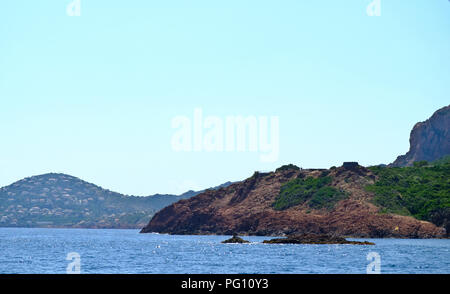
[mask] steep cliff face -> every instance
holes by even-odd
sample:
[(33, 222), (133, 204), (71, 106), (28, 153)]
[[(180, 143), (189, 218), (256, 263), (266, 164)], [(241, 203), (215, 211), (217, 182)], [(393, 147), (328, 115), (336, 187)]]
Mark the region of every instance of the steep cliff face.
[[(445, 231), (428, 222), (417, 220), (411, 217), (389, 214), (379, 214), (379, 208), (370, 203), (373, 195), (365, 190), (366, 185), (374, 183), (376, 177), (370, 170), (358, 165), (351, 165), (328, 170), (304, 170), (292, 168), (281, 168), (274, 172), (268, 173), (256, 173), (249, 179), (215, 191), (210, 190), (190, 199), (177, 202), (158, 212), (141, 233), (153, 232), (175, 234), (220, 234), (281, 235), (310, 233), (362, 237), (399, 237), (422, 238), (438, 237), (443, 235)], [(312, 179), (327, 179), (325, 188), (301, 203), (297, 203), (282, 210), (276, 210), (273, 205), (285, 184), (294, 180)], [(338, 191), (346, 195), (344, 199), (340, 198), (338, 202), (332, 207), (323, 207), (317, 206), (318, 200), (329, 197), (330, 191)], [(307, 189), (310, 181), (305, 181)]]
[(410, 150), (404, 155), (398, 157), (391, 165), (397, 167), (408, 166), (412, 166), (414, 162), (423, 160), (432, 161), (439, 159), (450, 154), (450, 106), (446, 106), (433, 114), (431, 118), (424, 122), (420, 122), (415, 125), (410, 136)]

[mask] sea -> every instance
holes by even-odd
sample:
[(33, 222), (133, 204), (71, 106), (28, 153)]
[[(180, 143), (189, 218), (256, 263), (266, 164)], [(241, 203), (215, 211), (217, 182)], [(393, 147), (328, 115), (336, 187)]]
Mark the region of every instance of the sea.
[(0, 274), (145, 274), (364, 274), (368, 273), (395, 274), (450, 274), (450, 239), (348, 239), (353, 240), (374, 242), (376, 246), (346, 245), (300, 245), (262, 244), (271, 237), (242, 237), (252, 242), (248, 244), (222, 244), (229, 236), (186, 236), (155, 234), (139, 234), (139, 230), (88, 229), (0, 228)]

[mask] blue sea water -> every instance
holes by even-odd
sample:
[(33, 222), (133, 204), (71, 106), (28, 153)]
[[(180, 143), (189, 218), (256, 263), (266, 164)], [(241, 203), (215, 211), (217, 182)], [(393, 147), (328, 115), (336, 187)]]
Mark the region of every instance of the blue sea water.
[(295, 245), (261, 244), (268, 237), (246, 237), (252, 244), (220, 244), (229, 236), (174, 236), (154, 234), (139, 234), (137, 230), (56, 229), (0, 228), (0, 273), (32, 273), (49, 273), (64, 274), (70, 261), (65, 259), (70, 252), (79, 253), (81, 273), (127, 273), (131, 274), (152, 273), (162, 274), (169, 273), (195, 274), (200, 273), (226, 274), (241, 273), (281, 273), (296, 274), (333, 273), (348, 274), (365, 273), (368, 264), (367, 255), (371, 252), (377, 252), (381, 259), (381, 273), (450, 273), (450, 240), (390, 239), (363, 239), (375, 242), (376, 246), (334, 245)]

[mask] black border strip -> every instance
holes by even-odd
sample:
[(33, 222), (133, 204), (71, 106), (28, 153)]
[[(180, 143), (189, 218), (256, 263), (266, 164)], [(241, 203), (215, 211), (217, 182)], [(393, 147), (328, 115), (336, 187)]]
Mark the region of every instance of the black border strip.
[[(8, 284), (16, 289), (23, 287), (44, 287), (48, 290), (60, 291), (66, 289), (85, 291), (97, 288), (102, 289), (106, 286), (115, 288), (142, 287), (149, 290), (156, 289), (163, 289), (169, 291), (176, 291), (176, 293), (191, 292), (188, 290), (194, 290), (198, 292), (212, 293), (236, 291), (256, 291), (267, 292), (286, 289), (297, 289), (301, 292), (310, 292), (306, 289), (314, 289), (319, 291), (328, 290), (335, 291), (336, 289), (365, 291), (384, 291), (397, 287), (402, 290), (416, 290), (425, 286), (430, 289), (434, 287), (447, 287), (450, 275), (445, 274), (439, 275), (406, 275), (402, 274), (384, 275), (279, 275), (272, 274), (268, 275), (180, 275), (137, 275), (133, 274), (127, 275), (109, 274), (63, 275), (37, 275), (0, 275), (0, 285), (4, 287)], [(206, 281), (215, 283), (213, 291), (204, 288), (200, 289), (182, 289), (182, 283), (190, 281)], [(234, 286), (229, 282), (235, 279)], [(258, 288), (256, 280), (261, 281)], [(229, 283), (226, 287), (227, 279)]]

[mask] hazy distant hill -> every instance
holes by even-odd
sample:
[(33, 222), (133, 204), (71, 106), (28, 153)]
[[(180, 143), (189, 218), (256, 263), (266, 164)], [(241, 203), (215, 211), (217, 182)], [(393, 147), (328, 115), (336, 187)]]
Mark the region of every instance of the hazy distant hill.
[(69, 175), (52, 173), (26, 178), (0, 189), (0, 227), (71, 227), (94, 228), (141, 228), (146, 225), (154, 213), (168, 205), (181, 199), (187, 199), (202, 192), (189, 191), (179, 196), (173, 195), (156, 195), (144, 197), (128, 196), (107, 190)]

